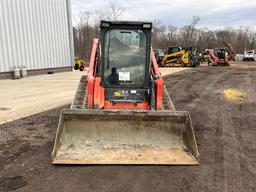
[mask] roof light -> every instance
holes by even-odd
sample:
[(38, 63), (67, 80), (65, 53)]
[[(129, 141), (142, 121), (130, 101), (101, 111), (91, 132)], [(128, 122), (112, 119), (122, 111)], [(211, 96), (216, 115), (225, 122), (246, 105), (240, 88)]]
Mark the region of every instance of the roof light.
[(143, 24), (143, 28), (151, 28), (151, 25), (149, 24)]
[(103, 26), (101, 27), (109, 27), (111, 25), (109, 23), (105, 22), (104, 21), (101, 25)]

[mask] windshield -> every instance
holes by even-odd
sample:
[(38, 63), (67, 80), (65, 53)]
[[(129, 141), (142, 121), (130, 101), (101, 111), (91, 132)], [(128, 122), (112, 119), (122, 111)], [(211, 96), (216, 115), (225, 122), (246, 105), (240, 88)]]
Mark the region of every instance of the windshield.
[(104, 80), (107, 85), (136, 85), (140, 86), (143, 85), (145, 77), (146, 53), (146, 37), (145, 33), (141, 30), (131, 30), (113, 29), (107, 31), (105, 35), (104, 56)]
[(215, 49), (214, 52), (215, 55), (221, 54), (225, 54), (226, 52), (226, 50), (224, 49)]
[(169, 47), (168, 50), (168, 54), (170, 54), (178, 52), (181, 50), (179, 47)]

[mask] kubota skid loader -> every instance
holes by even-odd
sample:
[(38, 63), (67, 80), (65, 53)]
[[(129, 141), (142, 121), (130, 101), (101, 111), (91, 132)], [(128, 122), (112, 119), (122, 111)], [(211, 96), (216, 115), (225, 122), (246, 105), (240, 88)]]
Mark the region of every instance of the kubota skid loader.
[(208, 60), (208, 66), (212, 65), (213, 66), (230, 66), (230, 64), (228, 60), (228, 57), (227, 52), (225, 48), (216, 48), (212, 50), (207, 50), (206, 54), (208, 54), (210, 58)]
[(157, 63), (151, 48), (151, 36), (152, 24), (148, 22), (101, 21), (101, 27), (100, 40), (94, 39), (88, 74), (82, 77), (74, 100), (70, 109), (64, 109), (61, 113), (52, 156), (53, 164), (176, 164), (191, 165), (198, 164), (199, 156), (189, 113), (185, 111), (175, 111), (174, 107), (165, 87), (164, 82), (158, 68)]

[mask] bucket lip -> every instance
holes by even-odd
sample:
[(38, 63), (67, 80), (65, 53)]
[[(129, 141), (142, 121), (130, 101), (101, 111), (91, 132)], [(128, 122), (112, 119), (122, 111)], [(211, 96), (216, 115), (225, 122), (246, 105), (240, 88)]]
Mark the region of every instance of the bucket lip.
[(188, 117), (190, 116), (188, 111), (181, 111), (163, 110), (157, 110), (159, 111), (151, 110), (123, 110), (99, 109), (74, 109), (64, 108), (66, 109), (62, 109), (61, 113), (64, 115), (117, 115), (117, 114), (121, 116), (142, 115), (140, 116), (155, 116), (164, 117), (162, 116), (169, 117)]
[(86, 161), (73, 159), (68, 160), (64, 160), (52, 159), (52, 164), (55, 165), (84, 165), (91, 166), (95, 165), (100, 166), (121, 166), (119, 165), (126, 166), (134, 166), (138, 165), (143, 166), (180, 166), (198, 166), (200, 163), (198, 159), (196, 159), (192, 162), (191, 160), (188, 164), (188, 162), (176, 162), (154, 163), (149, 163), (145, 162), (141, 163), (138, 162), (128, 163), (124, 161), (121, 161), (117, 163), (105, 162), (98, 163), (90, 162), (90, 163)]

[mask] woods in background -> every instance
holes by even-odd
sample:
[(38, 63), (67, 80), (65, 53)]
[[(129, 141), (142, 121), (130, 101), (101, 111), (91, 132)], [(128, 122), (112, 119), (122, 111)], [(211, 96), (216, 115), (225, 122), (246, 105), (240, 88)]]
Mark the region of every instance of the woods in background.
[[(205, 28), (199, 28), (198, 25), (200, 21), (200, 16), (193, 16), (191, 23), (180, 28), (178, 28), (172, 25), (165, 25), (160, 22), (162, 21), (156, 20), (152, 21), (153, 23), (153, 30), (152, 45), (154, 48), (163, 49), (165, 50), (168, 46), (177, 46), (194, 47), (198, 49), (196, 50), (203, 51), (206, 49), (224, 47), (228, 44), (232, 44), (234, 50), (238, 53), (242, 53), (246, 50), (256, 49), (256, 31), (251, 27), (242, 26), (235, 29), (230, 27), (225, 29), (219, 30), (212, 30)], [(110, 2), (109, 7), (103, 10), (99, 9), (92, 11), (86, 11), (81, 13), (77, 25), (73, 27), (74, 39), (75, 56), (88, 62), (90, 56), (93, 39), (94, 37), (98, 37), (98, 32), (99, 24), (100, 20), (120, 20), (125, 9), (122, 5), (116, 2)]]
[(219, 30), (212, 30), (205, 28), (201, 28), (197, 27), (201, 17), (194, 16), (191, 23), (180, 28), (175, 27), (171, 25), (166, 26), (162, 24), (158, 21), (154, 21), (153, 24), (154, 28), (153, 33), (153, 46), (156, 48), (160, 48), (165, 49), (169, 46), (177, 46), (196, 47), (199, 51), (203, 51), (207, 49), (226, 47), (228, 43), (231, 44), (236, 52), (237, 53), (242, 53), (246, 50), (256, 49), (256, 31), (251, 27), (242, 26), (236, 29), (230, 27), (225, 29)]

